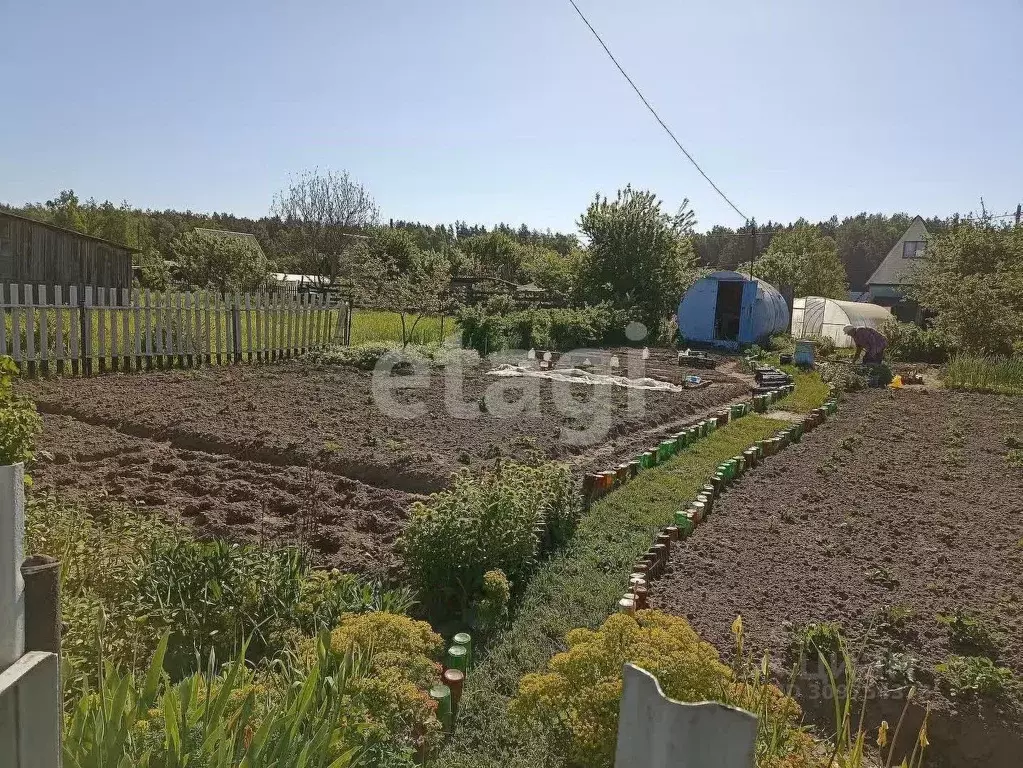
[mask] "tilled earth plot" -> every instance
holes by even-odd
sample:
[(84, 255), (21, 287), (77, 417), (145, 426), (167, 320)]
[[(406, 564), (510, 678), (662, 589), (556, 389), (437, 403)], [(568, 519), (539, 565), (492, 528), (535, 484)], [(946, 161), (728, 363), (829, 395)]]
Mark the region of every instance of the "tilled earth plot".
[(35, 489), (74, 494), (80, 491), (100, 491), (108, 500), (158, 512), (168, 519), (192, 525), (204, 535), (281, 545), (306, 544), (319, 554), (321, 563), (358, 571), (383, 573), (393, 565), (391, 546), (399, 532), (414, 496), (400, 490), (375, 488), (329, 472), (308, 467), (273, 465), (220, 454), (180, 448), (164, 441), (141, 438), (63, 416), (44, 414), (44, 429), (33, 474)]
[(397, 375), (386, 380), (384, 391), (368, 372), (298, 362), (264, 366), (245, 366), (25, 382), (46, 420), (39, 463), (34, 473), (41, 486), (66, 491), (101, 491), (118, 501), (159, 509), (170, 518), (187, 520), (203, 532), (235, 538), (309, 542), (330, 565), (371, 571), (392, 565), (390, 550), (414, 497), (443, 488), (457, 469), (485, 467), (500, 459), (539, 455), (570, 461), (581, 470), (597, 464), (602, 469), (659, 439), (659, 432), (747, 393), (749, 385), (738, 377), (715, 372), (708, 388), (678, 393), (648, 392), (631, 401), (623, 389), (562, 385), (559, 389), (538, 380), (498, 380), (477, 369), (460, 378), (433, 372), (426, 379)]
[(521, 458), (538, 452), (548, 458), (581, 459), (607, 442), (686, 419), (747, 393), (748, 385), (739, 379), (718, 374), (721, 380), (707, 388), (679, 393), (646, 392), (630, 398), (623, 388), (576, 385), (551, 386), (551, 381), (494, 378), (477, 369), (460, 378), (433, 371), (427, 378), (394, 375), (382, 383), (369, 373), (341, 367), (318, 368), (302, 363), (269, 365), (41, 381), (26, 388), (41, 411), (111, 428), (132, 435), (169, 442), (174, 447), (285, 466), (310, 464), (372, 485), (425, 493), (445, 487), (451, 474), (463, 466), (478, 466), (501, 457)]
[[(934, 669), (950, 655), (987, 656), (1023, 679), (1023, 468), (1009, 452), (1023, 436), (1023, 400), (949, 392), (862, 393), (849, 398), (836, 418), (751, 473), (720, 499), (708, 523), (674, 552), (665, 575), (652, 587), (652, 607), (689, 617), (695, 629), (730, 657), (733, 641), (729, 629), (736, 615), (742, 614), (749, 642), (770, 650), (779, 670), (786, 669), (785, 653), (795, 629), (811, 622), (838, 621), (862, 655), (859, 670), (872, 669), (886, 692), (869, 704), (868, 717), (875, 726), (883, 716), (894, 726), (903, 706), (907, 670), (923, 692), (902, 729), (910, 740), (915, 736), (925, 702), (932, 706), (930, 736), (933, 766), (1018, 766), (1023, 764), (1023, 706), (1013, 689), (998, 699), (951, 692)], [(972, 621), (989, 631), (991, 643), (981, 648), (950, 631), (938, 614)], [(814, 696), (813, 669), (807, 669), (799, 685), (805, 708), (831, 727), (834, 716)]]

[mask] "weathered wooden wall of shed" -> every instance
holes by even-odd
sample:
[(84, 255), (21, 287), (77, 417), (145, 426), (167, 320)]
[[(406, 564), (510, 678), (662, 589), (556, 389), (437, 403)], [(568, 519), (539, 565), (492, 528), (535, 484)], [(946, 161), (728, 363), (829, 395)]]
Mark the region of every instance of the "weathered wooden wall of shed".
[(0, 283), (7, 282), (70, 286), (85, 286), (115, 288), (129, 288), (132, 284), (132, 257), (130, 251), (96, 240), (81, 237), (33, 222), (7, 217), (0, 213)]

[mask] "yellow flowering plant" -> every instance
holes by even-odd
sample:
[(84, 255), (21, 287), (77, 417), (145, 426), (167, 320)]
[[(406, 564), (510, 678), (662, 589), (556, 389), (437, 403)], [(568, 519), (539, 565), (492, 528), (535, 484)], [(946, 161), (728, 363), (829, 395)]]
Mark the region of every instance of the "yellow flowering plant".
[(628, 661), (656, 676), (666, 696), (683, 702), (716, 701), (734, 705), (756, 702), (761, 716), (786, 725), (774, 746), (774, 755), (759, 755), (758, 765), (807, 766), (812, 741), (799, 727), (800, 710), (793, 700), (765, 681), (758, 681), (755, 688), (737, 678), (732, 669), (722, 663), (716, 650), (700, 638), (684, 619), (645, 609), (634, 616), (619, 614), (611, 617), (597, 630), (575, 629), (566, 636), (568, 650), (552, 658), (547, 673), (526, 675), (520, 682), (518, 695), (510, 704), (511, 715), (520, 725), (553, 724), (559, 753), (567, 755), (568, 765), (580, 768), (610, 768), (613, 764), (623, 679), (621, 670)]

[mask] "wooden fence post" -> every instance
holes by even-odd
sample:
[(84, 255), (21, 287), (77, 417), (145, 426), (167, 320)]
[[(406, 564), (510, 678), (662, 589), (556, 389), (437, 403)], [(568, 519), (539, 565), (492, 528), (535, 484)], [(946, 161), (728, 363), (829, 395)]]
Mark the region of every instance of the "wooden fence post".
[(107, 289), (103, 287), (97, 287), (96, 290), (95, 308), (94, 313), (97, 320), (98, 362), (98, 370), (101, 375), (107, 371), (107, 362), (106, 355), (107, 351), (106, 326), (107, 313), (106, 309), (107, 301)]
[(26, 365), (28, 376), (34, 378), (37, 372), (35, 341), (35, 306), (33, 285), (25, 284), (23, 288), (23, 295), (25, 322), (26, 353)]
[(56, 371), (58, 376), (63, 376), (65, 369), (65, 356), (63, 327), (64, 311), (64, 307), (62, 286), (56, 285), (54, 289), (55, 329), (55, 347)]
[(69, 342), (69, 352), (72, 374), (77, 377), (81, 369), (80, 362), (80, 322), (76, 319), (75, 314), (79, 309), (79, 299), (77, 286), (69, 285), (68, 312)]
[(38, 322), (40, 341), (40, 352), (39, 368), (41, 375), (45, 376), (49, 375), (49, 363), (50, 359), (49, 346), (49, 288), (43, 284), (36, 286), (38, 304), (40, 305), (40, 311)]
[(718, 703), (683, 704), (666, 698), (653, 674), (627, 663), (624, 668), (624, 686), (621, 704), (615, 764), (616, 768), (753, 768), (757, 730), (757, 719), (753, 714)]
[(92, 356), (93, 348), (91, 327), (92, 315), (91, 309), (92, 305), (92, 286), (85, 286), (80, 311), (80, 320), (83, 363), (83, 372), (85, 376), (92, 376)]
[(240, 318), (240, 294), (235, 292), (232, 299), (232, 326), (233, 360), (236, 364), (242, 362), (241, 346), (242, 336)]

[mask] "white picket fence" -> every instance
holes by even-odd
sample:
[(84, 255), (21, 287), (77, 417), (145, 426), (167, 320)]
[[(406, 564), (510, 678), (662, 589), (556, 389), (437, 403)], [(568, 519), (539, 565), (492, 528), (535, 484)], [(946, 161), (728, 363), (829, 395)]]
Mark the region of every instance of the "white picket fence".
[(231, 362), (268, 362), (290, 357), (337, 342), (347, 343), (350, 306), (326, 296), (253, 293), (219, 294), (207, 291), (166, 291), (8, 284), (0, 284), (0, 356), (10, 355), (28, 375), (51, 372), (91, 375), (94, 371), (146, 369)]

